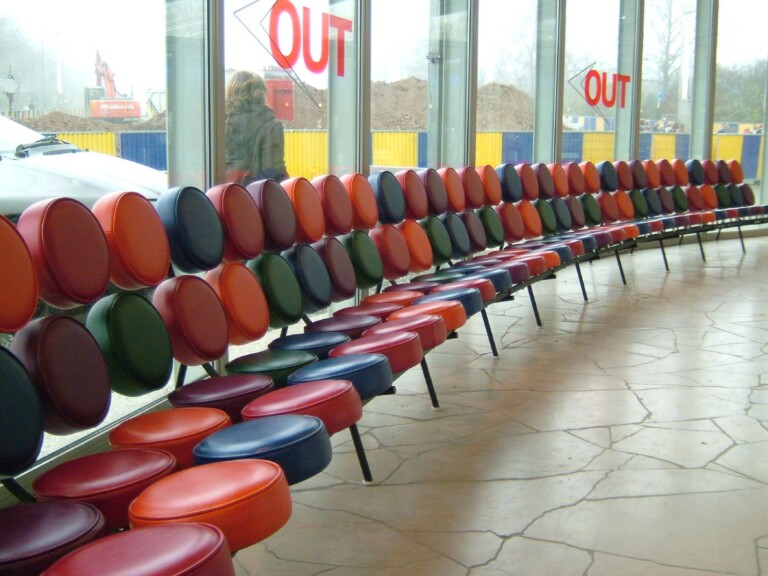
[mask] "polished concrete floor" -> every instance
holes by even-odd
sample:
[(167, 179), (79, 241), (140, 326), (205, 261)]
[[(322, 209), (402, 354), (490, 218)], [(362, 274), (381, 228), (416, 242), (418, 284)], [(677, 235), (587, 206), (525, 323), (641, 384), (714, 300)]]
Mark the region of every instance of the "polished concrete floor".
[(747, 254), (734, 239), (706, 243), (707, 260), (703, 263), (696, 244), (668, 247), (671, 272), (665, 272), (660, 252), (651, 248), (622, 256), (628, 286), (623, 286), (613, 257), (582, 266), (590, 301), (583, 302), (573, 267), (534, 287), (544, 324), (537, 328), (525, 291), (513, 301), (489, 309), (500, 357), (491, 356), (480, 318), (473, 319), (456, 339), (427, 355), (442, 406), (432, 410), (420, 371), (411, 371), (397, 381), (397, 395), (380, 397), (368, 404), (360, 425), (376, 482), (365, 486), (346, 430), (334, 436), (334, 460), (323, 474), (292, 488), (294, 508), (289, 524), (269, 539), (235, 555), (238, 575), (427, 576), (587, 575), (680, 576), (768, 574), (768, 308), (764, 299), (768, 277), (768, 237), (747, 238)]

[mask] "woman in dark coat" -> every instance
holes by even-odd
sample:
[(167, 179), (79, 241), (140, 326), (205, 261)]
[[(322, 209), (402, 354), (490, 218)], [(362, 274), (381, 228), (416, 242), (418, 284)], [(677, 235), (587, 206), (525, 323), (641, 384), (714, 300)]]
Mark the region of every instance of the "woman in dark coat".
[(226, 154), (227, 180), (238, 182), (244, 185), (254, 181), (270, 178), (280, 181), (288, 178), (284, 155), (284, 136), (283, 125), (276, 117), (272, 109), (266, 105), (266, 86), (263, 79), (257, 74), (247, 71), (238, 71), (232, 77), (226, 86)]

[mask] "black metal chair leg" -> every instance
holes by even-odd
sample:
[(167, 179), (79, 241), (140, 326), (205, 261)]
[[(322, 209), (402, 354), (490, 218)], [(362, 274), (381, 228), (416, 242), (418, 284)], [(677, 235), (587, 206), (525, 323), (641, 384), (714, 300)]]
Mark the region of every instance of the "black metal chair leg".
[(371, 472), (360, 435), (356, 424), (353, 424), (349, 429), (358, 458), (364, 479), (367, 482), (372, 482), (373, 480)]
[(531, 285), (527, 285), (527, 289), (531, 303), (537, 325), (542, 328), (542, 323), (537, 304), (533, 290)]
[(495, 357), (498, 357), (498, 353), (493, 334), (491, 328), (487, 313), (484, 308), (481, 313), (487, 335), (492, 352)]
[(739, 237), (743, 253), (746, 253), (745, 245), (744, 240), (742, 233), (741, 226), (737, 226), (738, 235)]
[(664, 244), (662, 239), (659, 239), (659, 244), (660, 248), (663, 258), (665, 268), (667, 272), (669, 271), (669, 267), (665, 249)]
[(440, 408), (439, 403), (426, 359), (424, 356), (421, 361), (421, 366), (432, 405), (435, 408)]
[(620, 251), (616, 250), (615, 255), (616, 259), (623, 285), (627, 285), (627, 284), (624, 271), (619, 252)]
[(703, 245), (700, 234), (699, 232), (696, 232), (696, 235), (701, 255), (703, 261), (706, 261), (706, 256), (704, 250)]
[(585, 287), (579, 262), (576, 262), (575, 265), (578, 278), (584, 302), (588, 302), (588, 298)]

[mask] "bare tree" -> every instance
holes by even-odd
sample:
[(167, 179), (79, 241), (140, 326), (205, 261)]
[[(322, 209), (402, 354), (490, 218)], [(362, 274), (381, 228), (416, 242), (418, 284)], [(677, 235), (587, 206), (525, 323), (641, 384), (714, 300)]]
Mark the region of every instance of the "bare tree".
[[(678, 81), (683, 52), (684, 26), (684, 13), (679, 10), (679, 3), (672, 0), (651, 0), (646, 5), (646, 32), (644, 48), (644, 78), (655, 83), (658, 89), (656, 93), (646, 90), (646, 94), (657, 99), (656, 107), (657, 113), (656, 117), (660, 118), (663, 114), (675, 112), (679, 91)], [(649, 97), (645, 100), (646, 106), (652, 104)]]

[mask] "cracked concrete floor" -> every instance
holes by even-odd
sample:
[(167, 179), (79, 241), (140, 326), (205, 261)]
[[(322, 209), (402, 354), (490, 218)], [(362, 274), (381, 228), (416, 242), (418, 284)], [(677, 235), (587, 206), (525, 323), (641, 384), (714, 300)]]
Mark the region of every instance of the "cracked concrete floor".
[(235, 556), (238, 574), (361, 576), (650, 575), (654, 576), (755, 575), (768, 572), (768, 313), (762, 293), (768, 281), (768, 237), (752, 237), (743, 255), (737, 239), (706, 243), (707, 262), (702, 261), (695, 243), (667, 248), (671, 271), (666, 273), (659, 250), (649, 249), (621, 256), (628, 284), (623, 286), (613, 257), (581, 265), (590, 302), (583, 302), (574, 267), (534, 286), (544, 325), (536, 327), (526, 293), (488, 310), (501, 355), (492, 357), (480, 318), (472, 319), (458, 337), (427, 356), (442, 407), (432, 410), (420, 371), (410, 371), (397, 381), (397, 395), (379, 397), (367, 405), (360, 426), (376, 482), (364, 486), (347, 431), (334, 436), (334, 460), (324, 473), (293, 488), (293, 517), (279, 533)]

